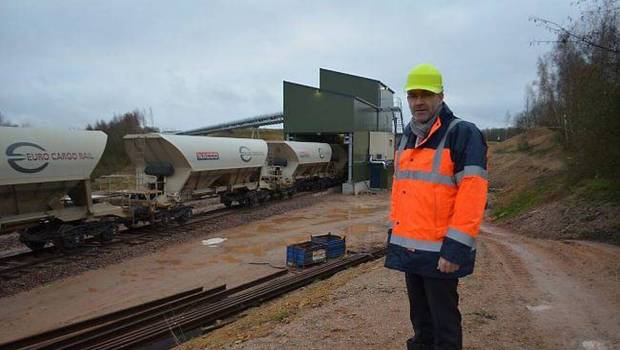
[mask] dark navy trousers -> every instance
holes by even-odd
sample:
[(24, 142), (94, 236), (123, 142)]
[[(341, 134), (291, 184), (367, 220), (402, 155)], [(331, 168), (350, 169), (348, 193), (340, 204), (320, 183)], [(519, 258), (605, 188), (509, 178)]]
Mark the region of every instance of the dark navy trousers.
[(458, 279), (444, 279), (424, 277), (413, 273), (405, 273), (406, 283), (410, 306), (410, 318), (416, 335), (407, 341), (407, 350), (445, 350), (462, 349), (461, 315), (458, 306), (459, 297), (457, 291)]

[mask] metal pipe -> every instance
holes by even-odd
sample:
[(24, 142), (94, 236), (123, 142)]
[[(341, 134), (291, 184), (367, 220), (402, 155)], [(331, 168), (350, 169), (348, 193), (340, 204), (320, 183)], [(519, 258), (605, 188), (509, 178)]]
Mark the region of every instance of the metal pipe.
[(372, 164), (379, 164), (383, 165), (383, 168), (386, 169), (387, 169), (387, 166), (392, 164), (392, 162), (388, 160), (377, 160), (373, 159), (372, 155), (370, 155), (369, 159), (369, 163)]
[(349, 138), (348, 149), (348, 178), (347, 182), (352, 185), (352, 179), (353, 159), (353, 133), (348, 133)]

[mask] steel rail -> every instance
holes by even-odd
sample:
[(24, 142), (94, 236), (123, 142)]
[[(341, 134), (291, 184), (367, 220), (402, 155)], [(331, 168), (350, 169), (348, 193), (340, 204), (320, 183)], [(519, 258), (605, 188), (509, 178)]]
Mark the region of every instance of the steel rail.
[(214, 303), (228, 296), (253, 287), (257, 285), (279, 277), (287, 273), (285, 269), (233, 288), (218, 291), (212, 294), (204, 295), (196, 297), (190, 297), (183, 300), (174, 301), (168, 304), (161, 306), (154, 310), (147, 310), (138, 314), (129, 316), (112, 323), (99, 326), (60, 340), (56, 342), (47, 343), (42, 346), (33, 347), (32, 349), (61, 349), (74, 348), (81, 349), (84, 342), (91, 342), (96, 339), (100, 339), (107, 335), (113, 335), (117, 334), (121, 335), (128, 330), (144, 325), (152, 324), (165, 317), (170, 313), (179, 312), (183, 312), (192, 307), (197, 305)]
[(54, 329), (46, 331), (5, 343), (0, 344), (0, 350), (19, 348), (27, 348), (33, 345), (42, 343), (96, 326), (103, 323), (107, 323), (141, 311), (145, 309), (162, 305), (174, 300), (182, 299), (193, 295), (218, 292), (226, 288), (223, 285), (206, 291), (201, 287), (188, 290), (148, 302), (110, 313), (95, 317)]
[(48, 331), (0, 345), (0, 350), (17, 349), (36, 349), (61, 348), (66, 344), (73, 342), (75, 338), (83, 338), (112, 329), (123, 328), (125, 324), (136, 321), (153, 318), (172, 311), (183, 310), (200, 303), (206, 303), (220, 300), (230, 295), (269, 281), (282, 276), (289, 271), (282, 270), (226, 290), (225, 284), (208, 290), (197, 288), (114, 312)]
[(194, 289), (105, 315), (8, 343), (0, 345), (0, 350), (17, 349), (39, 350), (64, 349), (123, 349), (167, 339), (172, 335), (176, 340), (177, 334), (198, 329), (201, 325), (210, 324), (219, 319), (230, 316), (251, 306), (311, 283), (316, 279), (328, 277), (350, 266), (365, 262), (377, 257), (376, 253), (359, 253), (340, 260), (335, 260), (309, 269), (302, 272), (285, 275), (289, 271), (283, 270), (256, 280), (228, 289), (222, 290), (222, 286), (210, 290)]
[(230, 297), (215, 303), (202, 306), (181, 314), (174, 314), (156, 323), (139, 328), (130, 330), (117, 337), (110, 337), (114, 334), (103, 334), (99, 337), (74, 343), (73, 346), (64, 347), (60, 349), (123, 349), (151, 342), (164, 337), (171, 333), (176, 337), (175, 330), (183, 332), (196, 328), (203, 324), (209, 324), (219, 319), (233, 314), (258, 303), (275, 297), (310, 283), (316, 279), (330, 276), (347, 267), (371, 260), (376, 256), (372, 254), (358, 254), (341, 260), (328, 263), (295, 275), (278, 279), (266, 284)]

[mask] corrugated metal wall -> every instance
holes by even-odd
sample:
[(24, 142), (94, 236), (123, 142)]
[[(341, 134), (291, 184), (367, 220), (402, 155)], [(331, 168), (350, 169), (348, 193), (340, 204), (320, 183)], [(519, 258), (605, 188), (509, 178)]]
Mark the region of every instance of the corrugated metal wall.
[(358, 97), (376, 106), (380, 105), (380, 94), (379, 89), (380, 83), (375, 80), (320, 68), (320, 88), (332, 91), (340, 92), (349, 95)]
[(316, 88), (306, 86), (288, 82), (284, 82), (284, 113), (285, 117), (284, 126), (284, 133), (292, 134), (297, 133), (342, 133), (351, 131), (353, 123), (353, 102), (352, 98), (345, 96), (322, 91)]
[(284, 133), (289, 135), (302, 134), (353, 134), (352, 180), (356, 182), (368, 180), (370, 176), (369, 159), (369, 131), (392, 132), (392, 113), (388, 111), (379, 111), (379, 109), (393, 106), (393, 92), (387, 88), (379, 81), (324, 69), (320, 69), (320, 88), (306, 86), (285, 81), (283, 86), (284, 104)]
[(368, 159), (369, 141), (369, 131), (355, 131), (353, 134), (353, 169), (352, 180), (356, 182), (369, 180), (370, 176), (370, 171)]

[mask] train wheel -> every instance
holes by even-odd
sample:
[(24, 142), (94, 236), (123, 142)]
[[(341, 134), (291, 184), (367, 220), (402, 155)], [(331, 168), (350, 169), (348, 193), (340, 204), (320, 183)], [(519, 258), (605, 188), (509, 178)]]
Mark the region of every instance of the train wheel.
[(58, 230), (59, 237), (55, 238), (53, 242), (56, 247), (62, 250), (70, 250), (76, 248), (82, 242), (83, 238), (80, 234), (75, 232), (71, 233), (73, 229), (72, 225), (62, 225)]
[(53, 240), (54, 246), (61, 250), (70, 250), (75, 248), (79, 245), (80, 241), (75, 237), (69, 237), (65, 238), (58, 238)]
[(192, 210), (185, 210), (177, 219), (178, 222), (180, 223), (184, 223), (190, 220), (192, 216), (193, 215)]
[(100, 235), (99, 238), (101, 242), (107, 242), (111, 241), (118, 232), (118, 225), (114, 224), (112, 224), (104, 230)]
[(28, 247), (30, 249), (34, 251), (36, 251), (40, 250), (44, 248), (46, 244), (46, 242), (36, 241), (22, 241), (22, 243)]
[(256, 194), (254, 193), (252, 193), (248, 195), (247, 201), (247, 205), (250, 207), (254, 207), (258, 206), (258, 199)]
[(167, 213), (165, 213), (161, 216), (160, 223), (162, 226), (167, 227), (170, 223), (170, 215)]

